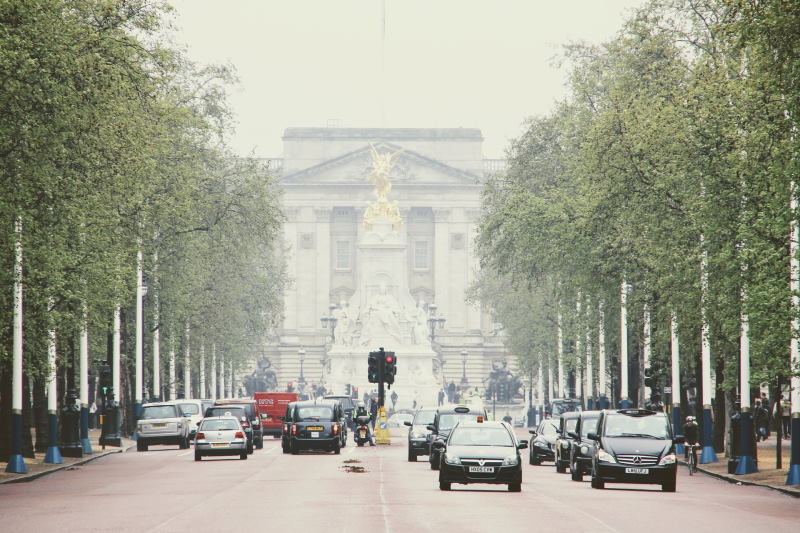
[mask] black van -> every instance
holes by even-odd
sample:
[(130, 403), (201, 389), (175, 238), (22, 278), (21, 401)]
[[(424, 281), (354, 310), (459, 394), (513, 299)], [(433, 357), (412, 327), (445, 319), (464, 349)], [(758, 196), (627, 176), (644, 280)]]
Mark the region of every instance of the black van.
[(588, 432), (587, 437), (594, 442), (594, 455), (592, 459), (591, 486), (596, 489), (603, 489), (606, 482), (646, 484), (660, 484), (664, 492), (675, 492), (677, 465), (674, 444), (684, 442), (683, 436), (674, 437), (667, 414), (644, 409), (602, 410), (598, 419), (596, 432)]
[(313, 401), (303, 401), (295, 403), (291, 414), (292, 420), (289, 431), (289, 445), (290, 451), (294, 456), (301, 450), (317, 450), (332, 451), (336, 454), (340, 453), (345, 436), (344, 429), (344, 415), (342, 406), (339, 401), (315, 400)]

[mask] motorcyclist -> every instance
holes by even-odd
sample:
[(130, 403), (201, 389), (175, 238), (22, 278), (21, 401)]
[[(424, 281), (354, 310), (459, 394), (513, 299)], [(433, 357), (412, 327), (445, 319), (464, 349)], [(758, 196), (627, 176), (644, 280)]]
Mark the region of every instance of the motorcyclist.
[(685, 424), (683, 426), (683, 433), (687, 447), (685, 452), (685, 456), (688, 460), (688, 445), (693, 445), (692, 452), (694, 454), (696, 460), (696, 447), (699, 446), (700, 436), (699, 425), (698, 425), (694, 416), (687, 416)]
[(364, 418), (363, 422), (366, 427), (367, 436), (370, 446), (374, 446), (374, 443), (370, 426), (369, 421), (371, 417), (366, 408), (363, 402), (359, 402), (356, 408), (356, 412), (354, 415), (353, 419), (355, 423), (355, 429), (354, 434), (357, 437), (360, 426), (362, 424), (362, 420), (358, 420), (362, 417)]

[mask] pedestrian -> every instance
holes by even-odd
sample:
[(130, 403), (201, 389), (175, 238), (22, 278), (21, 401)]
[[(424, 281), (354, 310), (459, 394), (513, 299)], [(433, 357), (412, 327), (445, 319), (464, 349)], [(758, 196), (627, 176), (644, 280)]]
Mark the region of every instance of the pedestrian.
[(455, 382), (451, 381), (447, 388), (448, 390), (448, 401), (451, 403), (456, 403), (456, 387)]
[(391, 397), (392, 406), (392, 410), (395, 411), (396, 409), (396, 404), (398, 400), (398, 396), (396, 392), (397, 391), (392, 391)]
[(790, 438), (791, 423), (790, 425), (791, 417), (791, 402), (783, 395), (781, 395), (780, 401), (776, 403), (776, 417), (779, 417), (782, 429), (782, 432), (786, 438)]
[(769, 433), (767, 423), (768, 425), (768, 414), (761, 404), (761, 400), (756, 398), (753, 413), (754, 428), (756, 433), (756, 441), (765, 440), (768, 438)]
[(503, 417), (503, 421), (509, 424), (513, 423), (513, 419), (508, 412), (507, 412), (505, 416)]
[(689, 398), (688, 403), (688, 408), (687, 410), (690, 416), (696, 417), (697, 416), (696, 407), (696, 398), (693, 396)]
[(438, 406), (442, 406), (444, 403), (445, 394), (443, 390), (439, 390), (438, 395)]
[(767, 427), (769, 428), (771, 425), (772, 412), (771, 408), (771, 404), (769, 399), (766, 393), (762, 392), (761, 395), (761, 402), (762, 408), (766, 409), (767, 417)]

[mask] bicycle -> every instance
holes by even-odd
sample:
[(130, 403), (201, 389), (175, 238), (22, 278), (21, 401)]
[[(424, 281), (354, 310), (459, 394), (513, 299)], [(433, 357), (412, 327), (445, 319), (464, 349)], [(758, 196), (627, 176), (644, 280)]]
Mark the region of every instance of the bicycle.
[(687, 444), (687, 455), (688, 453), (687, 465), (689, 472), (690, 476), (697, 471), (697, 459), (696, 450), (697, 446), (693, 444)]

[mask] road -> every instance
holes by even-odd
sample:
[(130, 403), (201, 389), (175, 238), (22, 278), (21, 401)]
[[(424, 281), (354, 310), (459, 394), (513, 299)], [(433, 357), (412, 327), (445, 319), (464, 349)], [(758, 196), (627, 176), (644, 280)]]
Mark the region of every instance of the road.
[[(113, 454), (72, 470), (61, 471), (28, 483), (0, 485), (0, 529), (4, 532), (163, 532), (248, 531), (405, 532), (446, 531), (456, 533), (499, 531), (619, 532), (734, 531), (738, 532), (795, 531), (800, 518), (800, 500), (767, 489), (734, 485), (703, 475), (688, 476), (681, 468), (676, 494), (661, 493), (657, 487), (616, 485), (602, 491), (590, 489), (588, 482), (572, 482), (567, 474), (557, 474), (550, 463), (536, 467), (524, 464), (522, 493), (506, 493), (505, 486), (455, 485), (451, 493), (438, 490), (437, 473), (430, 470), (427, 461), (407, 463), (404, 432), (395, 429), (392, 446), (358, 448), (349, 443), (341, 455), (306, 453), (296, 456), (282, 454), (278, 441), (269, 440), (247, 460), (217, 458), (194, 462), (192, 451), (157, 445), (147, 452)], [(364, 467), (364, 473), (346, 472), (346, 466)]]

